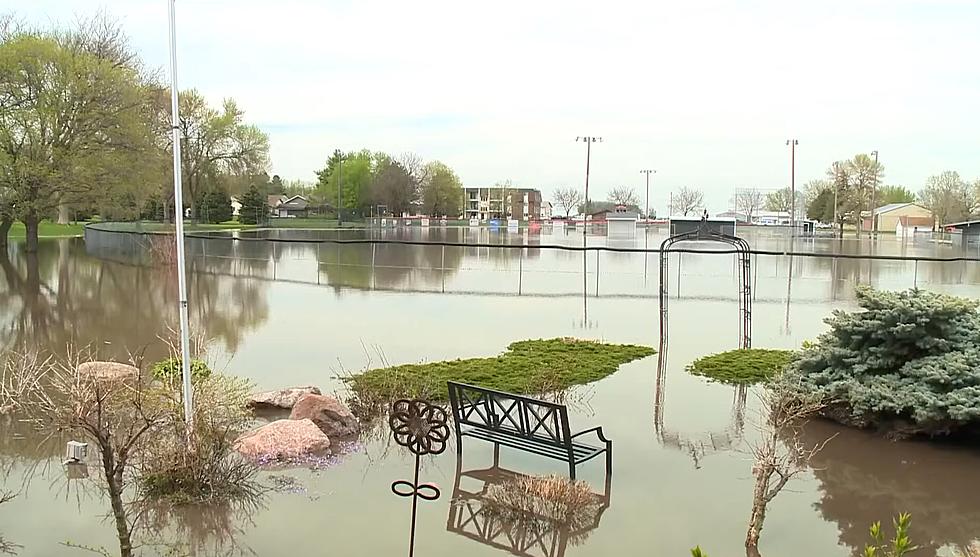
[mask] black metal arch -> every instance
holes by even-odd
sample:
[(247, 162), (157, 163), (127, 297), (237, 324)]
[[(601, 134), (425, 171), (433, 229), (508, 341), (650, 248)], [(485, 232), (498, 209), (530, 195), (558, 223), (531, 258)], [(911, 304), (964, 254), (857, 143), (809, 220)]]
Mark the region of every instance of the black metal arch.
[(741, 272), (737, 271), (739, 311), (740, 317), (739, 348), (751, 348), (751, 317), (752, 313), (751, 274), (751, 249), (747, 241), (739, 237), (712, 230), (708, 226), (706, 218), (702, 218), (697, 230), (670, 236), (660, 244), (660, 290), (659, 295), (661, 339), (666, 342), (668, 325), (669, 271), (669, 256), (672, 246), (681, 242), (698, 241), (712, 241), (728, 244), (735, 248), (737, 265)]

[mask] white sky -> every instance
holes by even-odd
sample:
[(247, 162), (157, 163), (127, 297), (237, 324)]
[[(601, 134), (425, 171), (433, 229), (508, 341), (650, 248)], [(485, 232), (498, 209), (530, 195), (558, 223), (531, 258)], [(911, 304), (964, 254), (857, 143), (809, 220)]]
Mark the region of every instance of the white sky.
[[(684, 186), (703, 188), (710, 211), (724, 210), (734, 187), (778, 188), (789, 184), (788, 138), (797, 137), (797, 185), (822, 176), (832, 161), (877, 149), (886, 168), (884, 182), (919, 190), (928, 176), (950, 168), (970, 180), (980, 177), (980, 3), (976, 0), (630, 0), (416, 1), (332, 0), (182, 0), (177, 3), (180, 88), (197, 88), (215, 102), (234, 96), (248, 117), (271, 135), (273, 172), (287, 179), (311, 180), (334, 148), (411, 152), (450, 164), (468, 186), (487, 185), (505, 179), (549, 193), (554, 187), (584, 184), (585, 146), (574, 141), (577, 135), (601, 135), (605, 141), (593, 147), (590, 198), (602, 200), (613, 186), (632, 186), (643, 196), (642, 168), (654, 168), (650, 204), (664, 214), (669, 191)], [(16, 15), (42, 25), (63, 24), (102, 8), (120, 21), (149, 65), (167, 69), (167, 0), (35, 0), (18, 3)]]

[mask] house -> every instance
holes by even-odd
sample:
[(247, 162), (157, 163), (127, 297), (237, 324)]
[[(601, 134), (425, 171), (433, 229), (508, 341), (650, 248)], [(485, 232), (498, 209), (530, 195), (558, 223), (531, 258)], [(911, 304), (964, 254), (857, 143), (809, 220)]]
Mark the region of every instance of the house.
[[(886, 232), (894, 232), (898, 234), (904, 233), (905, 229), (910, 226), (914, 229), (920, 229), (932, 230), (935, 225), (935, 219), (933, 214), (928, 208), (913, 202), (894, 203), (881, 206), (874, 209), (874, 222), (869, 211), (862, 212), (862, 230), (875, 230)], [(899, 228), (900, 223), (902, 227), (901, 232)]]
[(281, 217), (289, 218), (296, 217), (305, 217), (309, 216), (309, 209), (310, 203), (308, 199), (300, 195), (295, 195), (281, 202), (276, 208), (276, 216)]
[(278, 214), (278, 208), (281, 203), (285, 201), (288, 197), (284, 195), (276, 194), (267, 195), (267, 206), (269, 210), (270, 215), (277, 216)]
[(960, 222), (943, 224), (941, 229), (950, 234), (950, 238), (953, 245), (967, 246), (977, 244), (980, 240), (980, 220), (976, 219)]

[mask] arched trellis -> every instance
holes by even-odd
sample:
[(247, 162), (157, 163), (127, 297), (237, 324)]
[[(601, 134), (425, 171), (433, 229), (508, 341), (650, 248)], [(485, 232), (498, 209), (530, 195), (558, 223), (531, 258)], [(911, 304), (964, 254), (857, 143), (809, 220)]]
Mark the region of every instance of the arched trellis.
[(692, 241), (713, 241), (727, 244), (734, 247), (737, 260), (738, 298), (740, 319), (739, 348), (751, 348), (751, 318), (752, 312), (751, 273), (751, 247), (743, 238), (709, 229), (706, 219), (702, 219), (697, 230), (670, 236), (661, 243), (660, 252), (660, 290), (659, 294), (660, 314), (660, 328), (662, 340), (666, 341), (668, 326), (669, 270), (669, 253), (675, 244)]

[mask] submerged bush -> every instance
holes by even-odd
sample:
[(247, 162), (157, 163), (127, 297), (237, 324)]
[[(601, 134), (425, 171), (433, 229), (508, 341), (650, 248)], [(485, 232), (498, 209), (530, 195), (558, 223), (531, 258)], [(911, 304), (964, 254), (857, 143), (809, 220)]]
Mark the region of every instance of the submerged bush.
[(170, 414), (173, 418), (163, 434), (154, 436), (153, 443), (147, 445), (141, 456), (139, 479), (140, 488), (147, 499), (180, 504), (241, 499), (255, 495), (257, 488), (253, 480), (258, 468), (233, 451), (234, 440), (251, 425), (252, 415), (247, 405), (252, 385), (244, 379), (222, 375), (212, 375), (194, 383), (194, 429), (189, 448), (182, 412), (179, 383), (175, 381), (162, 384), (166, 399), (172, 407)]
[[(180, 358), (173, 357), (168, 359), (160, 361), (154, 364), (151, 371), (154, 378), (163, 381), (171, 381), (175, 380), (180, 381), (182, 377), (182, 363)], [(191, 360), (191, 374), (192, 382), (197, 382), (212, 375), (212, 370), (206, 362), (200, 359), (195, 358)]]
[(572, 386), (593, 382), (612, 374), (623, 364), (653, 354), (655, 350), (644, 346), (611, 344), (568, 338), (557, 338), (545, 340), (528, 340), (511, 343), (506, 352), (499, 356), (396, 366), (369, 370), (347, 379), (354, 395), (350, 403), (351, 409), (361, 416), (370, 415), (374, 409), (401, 398), (422, 398), (438, 402), (448, 401), (447, 381), (456, 381), (513, 393), (537, 395), (564, 390)]
[(687, 368), (690, 373), (728, 384), (743, 385), (752, 384), (769, 380), (778, 374), (791, 360), (794, 352), (786, 350), (752, 349), (738, 349), (703, 357), (694, 361)]
[(905, 434), (947, 434), (978, 430), (980, 423), (980, 318), (977, 301), (914, 289), (902, 292), (886, 292), (864, 287), (857, 290), (857, 301), (864, 310), (852, 313), (837, 310), (826, 321), (831, 328), (787, 367), (787, 375), (805, 392), (819, 396), (827, 405), (826, 415), (840, 422), (861, 427), (879, 427)]

